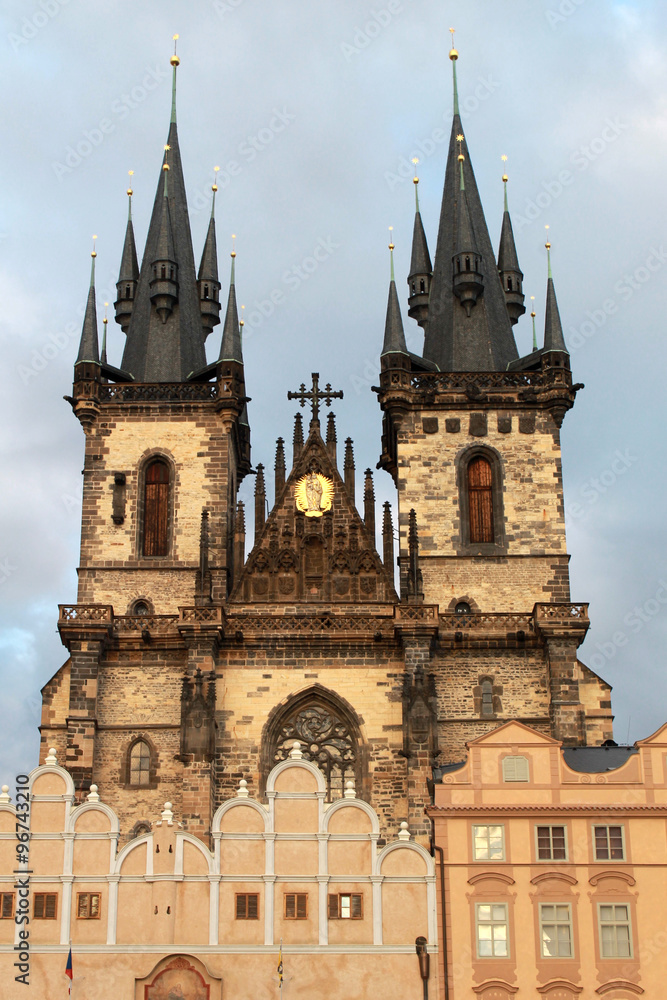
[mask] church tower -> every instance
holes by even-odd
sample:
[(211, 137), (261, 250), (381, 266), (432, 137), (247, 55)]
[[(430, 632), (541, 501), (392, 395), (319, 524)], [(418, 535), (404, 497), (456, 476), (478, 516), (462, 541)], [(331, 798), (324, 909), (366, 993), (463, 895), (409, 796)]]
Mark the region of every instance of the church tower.
[[(233, 797), (267, 798), (273, 770), (295, 754), (321, 772), (323, 807), (345, 797), (362, 799), (376, 815), (380, 843), (400, 834), (427, 846), (433, 769), (463, 760), (465, 744), (512, 718), (573, 745), (599, 742), (611, 735), (609, 688), (576, 659), (588, 626), (587, 605), (570, 603), (558, 428), (576, 397), (549, 267), (544, 347), (519, 359), (511, 327), (523, 312), (522, 280), (508, 210), (504, 213), (499, 256), (494, 256), (458, 111), (456, 93), (439, 232), (433, 267), (417, 200), (409, 284), (409, 315), (425, 329), (423, 357), (408, 352), (394, 272), (393, 247), (378, 398), (384, 414), (381, 465), (397, 484), (400, 541), (398, 593), (391, 505), (383, 507), (381, 552), (377, 552), (374, 475), (365, 469), (360, 510), (356, 506), (356, 471), (352, 437), (340, 448), (332, 402), (344, 408), (343, 394), (312, 372), (312, 382), (286, 392), (297, 405), (290, 459), (282, 436), (276, 442), (273, 484), (266, 472), (267, 456), (252, 469), (243, 351), (236, 295), (235, 252), (225, 314), (221, 316), (214, 205), (198, 272), (195, 268), (176, 120), (176, 55), (172, 115), (141, 267), (130, 209), (117, 287), (116, 318), (127, 338), (119, 369), (99, 350), (93, 269), (70, 403), (86, 434), (78, 603), (60, 607), (59, 630), (70, 657), (43, 690), (42, 761), (52, 746), (72, 777), (79, 800), (94, 785), (119, 817), (123, 841), (147, 831), (167, 800), (185, 831), (211, 846), (215, 814)], [(245, 510), (237, 498), (238, 484), (249, 473), (255, 474), (254, 539), (246, 539)], [(218, 360), (206, 364), (204, 341), (222, 323)]]
[[(401, 598), (418, 598), (439, 612), (440, 629), (431, 662), (438, 691), (441, 744), (451, 751), (504, 717), (520, 718), (569, 744), (594, 743), (611, 735), (608, 687), (577, 661), (577, 650), (588, 629), (587, 606), (571, 604), (565, 530), (559, 429), (581, 386), (574, 384), (558, 311), (549, 255), (544, 346), (519, 359), (512, 328), (524, 311), (522, 281), (506, 196), (498, 258), (494, 254), (459, 113), (456, 71), (458, 52), (452, 47), (454, 110), (433, 272), (425, 274), (429, 257), (419, 209), (415, 220), (408, 304), (412, 315), (425, 330), (423, 357), (408, 353), (395, 286), (391, 287), (378, 397), (384, 415), (381, 467), (392, 475), (398, 491), (400, 542)], [(411, 552), (418, 537), (419, 577), (414, 576)]]

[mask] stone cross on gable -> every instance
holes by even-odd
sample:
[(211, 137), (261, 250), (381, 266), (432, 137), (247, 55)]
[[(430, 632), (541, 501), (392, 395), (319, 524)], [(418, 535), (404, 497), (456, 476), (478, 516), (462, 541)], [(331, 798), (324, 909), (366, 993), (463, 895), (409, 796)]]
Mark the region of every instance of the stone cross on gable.
[(333, 391), (329, 383), (324, 387), (324, 391), (319, 389), (319, 373), (312, 373), (312, 389), (308, 392), (304, 383), (301, 384), (300, 390), (296, 392), (288, 391), (287, 398), (300, 400), (301, 407), (304, 407), (307, 400), (311, 402), (312, 412), (311, 424), (319, 421), (319, 405), (321, 400), (325, 401), (327, 406), (331, 406), (331, 400), (335, 398), (343, 398), (343, 390)]

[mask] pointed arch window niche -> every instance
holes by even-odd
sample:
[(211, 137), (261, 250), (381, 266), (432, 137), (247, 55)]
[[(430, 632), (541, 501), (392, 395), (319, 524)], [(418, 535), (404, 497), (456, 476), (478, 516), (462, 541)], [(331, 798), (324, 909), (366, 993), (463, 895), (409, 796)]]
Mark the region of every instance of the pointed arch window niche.
[(141, 736), (134, 739), (127, 748), (124, 761), (124, 782), (126, 787), (139, 788), (155, 788), (157, 783), (156, 774), (157, 764), (155, 751), (149, 742), (145, 737)]
[(154, 458), (146, 465), (144, 473), (143, 506), (142, 556), (167, 556), (169, 552), (170, 492), (170, 467), (163, 458)]
[(460, 540), (462, 552), (478, 555), (497, 554), (506, 550), (503, 504), (502, 471), (500, 456), (491, 448), (477, 446), (465, 450), (457, 459), (457, 477), (459, 489), (460, 513)]
[(343, 797), (347, 781), (353, 780), (357, 797), (365, 797), (365, 781), (364, 750), (357, 723), (349, 710), (334, 697), (318, 692), (310, 692), (292, 700), (274, 712), (268, 723), (263, 750), (263, 780), (276, 764), (288, 758), (294, 743), (298, 741), (304, 758), (317, 766), (323, 773), (327, 790), (327, 801), (331, 802)]

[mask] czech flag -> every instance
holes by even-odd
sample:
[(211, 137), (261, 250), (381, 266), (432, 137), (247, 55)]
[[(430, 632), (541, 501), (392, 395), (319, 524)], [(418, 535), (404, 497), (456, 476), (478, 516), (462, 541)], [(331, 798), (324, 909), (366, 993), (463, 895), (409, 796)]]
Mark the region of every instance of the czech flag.
[(72, 951), (70, 947), (65, 970), (65, 975), (69, 978), (70, 982), (68, 990), (69, 995), (71, 995), (71, 982), (73, 978), (72, 957)]

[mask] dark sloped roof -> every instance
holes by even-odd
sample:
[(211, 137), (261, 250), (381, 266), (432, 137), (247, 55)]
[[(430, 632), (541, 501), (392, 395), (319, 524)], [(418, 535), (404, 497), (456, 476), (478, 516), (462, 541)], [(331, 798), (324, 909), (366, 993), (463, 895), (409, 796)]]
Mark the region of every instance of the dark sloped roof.
[(598, 747), (571, 747), (563, 748), (562, 752), (565, 761), (573, 771), (589, 773), (599, 773), (619, 768), (632, 756), (638, 753), (636, 746), (602, 746)]
[(425, 233), (420, 212), (418, 209), (415, 214), (413, 233), (410, 272), (410, 276), (422, 274), (431, 274), (432, 270), (432, 266)]
[(99, 346), (96, 307), (96, 300), (94, 280), (94, 259), (91, 268), (91, 278), (78, 355), (75, 364), (86, 362), (99, 363)]
[(394, 278), (390, 282), (386, 318), (384, 341), (381, 357), (394, 352), (408, 355), (399, 301)]
[(442, 371), (503, 371), (518, 355), (495, 258), (488, 231), (465, 138), (462, 143), (464, 183), (470, 224), (477, 251), (481, 255), (484, 278), (484, 292), (468, 317), (453, 293), (452, 262), (458, 243), (456, 216), (460, 191), (457, 135), (464, 135), (459, 115), (455, 113), (452, 125), (430, 298), (423, 357), (435, 362)]

